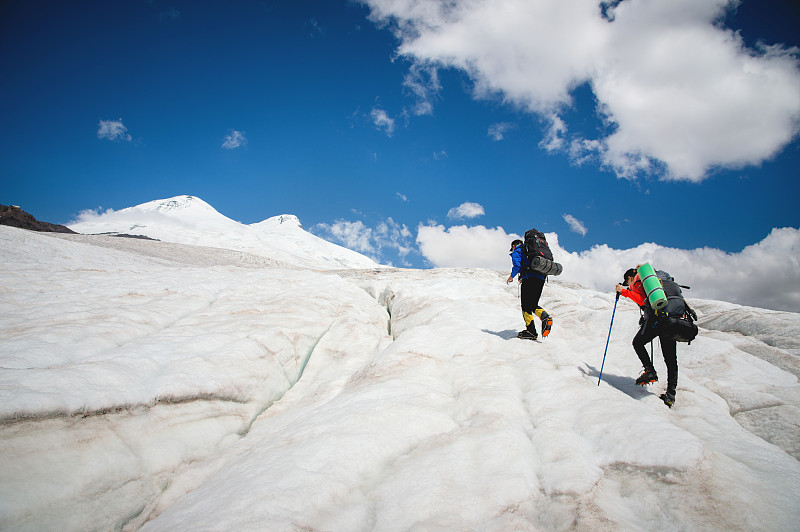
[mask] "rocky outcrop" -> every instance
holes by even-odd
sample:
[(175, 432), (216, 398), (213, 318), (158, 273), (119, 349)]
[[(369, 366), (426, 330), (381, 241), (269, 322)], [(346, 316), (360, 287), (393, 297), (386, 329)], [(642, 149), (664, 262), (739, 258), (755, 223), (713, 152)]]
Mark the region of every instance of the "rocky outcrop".
[(63, 225), (57, 225), (46, 222), (39, 221), (30, 214), (26, 212), (17, 206), (10, 206), (0, 205), (0, 225), (6, 225), (24, 229), (45, 232), (74, 233), (76, 232)]

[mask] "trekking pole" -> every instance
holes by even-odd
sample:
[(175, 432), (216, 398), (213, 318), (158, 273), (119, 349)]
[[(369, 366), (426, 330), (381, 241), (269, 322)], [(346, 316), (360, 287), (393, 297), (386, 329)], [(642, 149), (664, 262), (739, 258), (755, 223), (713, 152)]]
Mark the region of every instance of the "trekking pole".
[(621, 293), (617, 292), (615, 302), (614, 308), (612, 314), (611, 323), (607, 340), (607, 342), (604, 353), (603, 361), (601, 365), (601, 368), (598, 381), (598, 387), (602, 378), (602, 374), (605, 360), (610, 339), (611, 330), (613, 326), (613, 322), (616, 309), (620, 294)]

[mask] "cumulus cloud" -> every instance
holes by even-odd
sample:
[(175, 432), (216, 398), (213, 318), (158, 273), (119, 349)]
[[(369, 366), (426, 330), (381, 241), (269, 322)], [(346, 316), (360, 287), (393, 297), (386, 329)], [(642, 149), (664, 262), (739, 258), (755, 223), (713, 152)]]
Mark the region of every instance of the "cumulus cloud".
[(566, 278), (577, 281), (597, 289), (604, 290), (622, 280), (621, 273), (627, 269), (643, 262), (649, 262), (658, 268), (668, 271), (681, 283), (693, 287), (685, 293), (689, 297), (715, 299), (778, 310), (800, 311), (800, 230), (793, 228), (776, 228), (760, 242), (746, 247), (739, 253), (729, 253), (709, 247), (688, 250), (664, 247), (649, 242), (628, 250), (616, 250), (604, 245), (595, 247), (579, 254), (562, 252), (560, 263), (564, 264)]
[(567, 223), (572, 231), (581, 235), (581, 236), (585, 236), (587, 234), (587, 230), (583, 222), (579, 220), (573, 216), (569, 214), (564, 214), (563, 218)]
[(114, 141), (121, 140), (130, 142), (132, 138), (123, 122), (121, 118), (117, 120), (100, 120), (98, 125), (97, 136), (98, 139), (106, 139)]
[(230, 130), (230, 133), (226, 136), (224, 141), (221, 147), (229, 150), (238, 148), (242, 146), (246, 145), (247, 141), (244, 132), (235, 130)]
[[(800, 127), (800, 70), (797, 49), (788, 49), (778, 44), (747, 48), (739, 34), (717, 24), (724, 12), (738, 3), (732, 0), (678, 0), (649, 2), (580, 0), (539, 1), (525, 0), (415, 0), (363, 0), (371, 9), (371, 20), (392, 28), (400, 42), (398, 54), (412, 61), (412, 69), (458, 68), (470, 76), (476, 98), (500, 98), (549, 122), (542, 148), (562, 152), (579, 164), (590, 160), (626, 178), (652, 174), (669, 179), (701, 181), (716, 167), (735, 168), (758, 164), (774, 156), (796, 136)], [(596, 112), (606, 122), (605, 134), (594, 139), (571, 133), (563, 111), (570, 108), (572, 90), (587, 83), (596, 95)]]
[(321, 223), (316, 225), (312, 229), (314, 233), (323, 236), (348, 248), (371, 256), (375, 255), (375, 248), (372, 242), (373, 238), (373, 232), (371, 228), (367, 227), (360, 221), (353, 222), (344, 220), (339, 220), (332, 224)]
[(392, 261), (387, 256), (387, 250), (394, 253), (402, 265), (410, 266), (407, 256), (415, 251), (411, 240), (413, 235), (406, 225), (397, 223), (391, 217), (381, 221), (374, 227), (369, 227), (360, 220), (356, 221), (338, 220), (332, 224), (320, 223), (311, 228), (311, 232), (323, 238), (363, 254), (382, 264), (388, 264)]
[(101, 206), (94, 209), (87, 209), (81, 210), (75, 218), (68, 223), (68, 225), (73, 225), (78, 223), (91, 222), (98, 220), (101, 216), (114, 214), (114, 209), (110, 208), (104, 210)]
[(383, 109), (377, 108), (373, 108), (371, 112), (371, 116), (374, 126), (379, 130), (383, 131), (387, 136), (391, 137), (393, 134), (395, 126), (395, 122)]
[(457, 207), (451, 208), (446, 216), (452, 220), (460, 220), (473, 218), (481, 216), (485, 214), (484, 209), (480, 204), (469, 202), (465, 202)]
[[(556, 233), (545, 233), (555, 260), (564, 266), (564, 273), (557, 279), (575, 282), (596, 290), (611, 292), (627, 269), (647, 261), (673, 275), (680, 283), (692, 287), (684, 293), (689, 298), (713, 299), (777, 310), (800, 312), (800, 228), (775, 228), (762, 241), (744, 248), (740, 253), (730, 253), (709, 247), (686, 250), (666, 247), (653, 243), (645, 243), (631, 249), (621, 250), (602, 245), (580, 253), (570, 252), (561, 247)], [(482, 226), (458, 226), (446, 228), (440, 224), (419, 225), (417, 240), (421, 254), (435, 267), (480, 267), (510, 272), (509, 243), (520, 235), (506, 233), (502, 228), (488, 229)]]
[(446, 229), (443, 225), (421, 225), (418, 228), (416, 240), (422, 255), (433, 265), (437, 267), (475, 267), (501, 270), (506, 267), (510, 270), (509, 248), (511, 241), (520, 236), (506, 234), (502, 227), (492, 228), (487, 228), (483, 226), (454, 226)]

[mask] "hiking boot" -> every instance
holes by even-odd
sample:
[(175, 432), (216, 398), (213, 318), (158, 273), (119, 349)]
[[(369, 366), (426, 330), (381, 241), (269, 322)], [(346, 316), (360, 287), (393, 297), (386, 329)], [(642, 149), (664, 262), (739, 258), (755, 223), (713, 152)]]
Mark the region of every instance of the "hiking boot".
[(658, 377), (654, 368), (649, 369), (645, 368), (641, 376), (636, 379), (636, 384), (642, 386), (658, 381)]
[(552, 327), (553, 321), (551, 317), (544, 312), (542, 315), (542, 336), (547, 337), (550, 333)]
[(538, 335), (529, 331), (526, 329), (527, 330), (520, 331), (517, 336), (517, 337), (521, 339), (536, 340), (538, 339)]
[(674, 405), (676, 393), (675, 390), (667, 390), (666, 393), (660, 395), (660, 399), (670, 408)]

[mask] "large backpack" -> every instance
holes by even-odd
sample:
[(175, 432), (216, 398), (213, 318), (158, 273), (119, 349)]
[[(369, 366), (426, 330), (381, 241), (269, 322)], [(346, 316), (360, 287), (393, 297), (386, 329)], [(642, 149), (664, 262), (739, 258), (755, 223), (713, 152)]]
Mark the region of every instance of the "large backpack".
[(669, 273), (661, 270), (656, 270), (656, 275), (662, 283), (662, 287), (667, 298), (667, 305), (661, 309), (655, 311), (657, 317), (666, 319), (667, 329), (676, 341), (690, 343), (694, 340), (698, 333), (698, 327), (693, 323), (697, 318), (696, 313), (689, 307), (684, 298), (680, 286)]
[(559, 275), (563, 270), (562, 265), (553, 261), (553, 256), (544, 234), (534, 228), (525, 232), (522, 249), (527, 261), (526, 267), (538, 273), (546, 275)]

